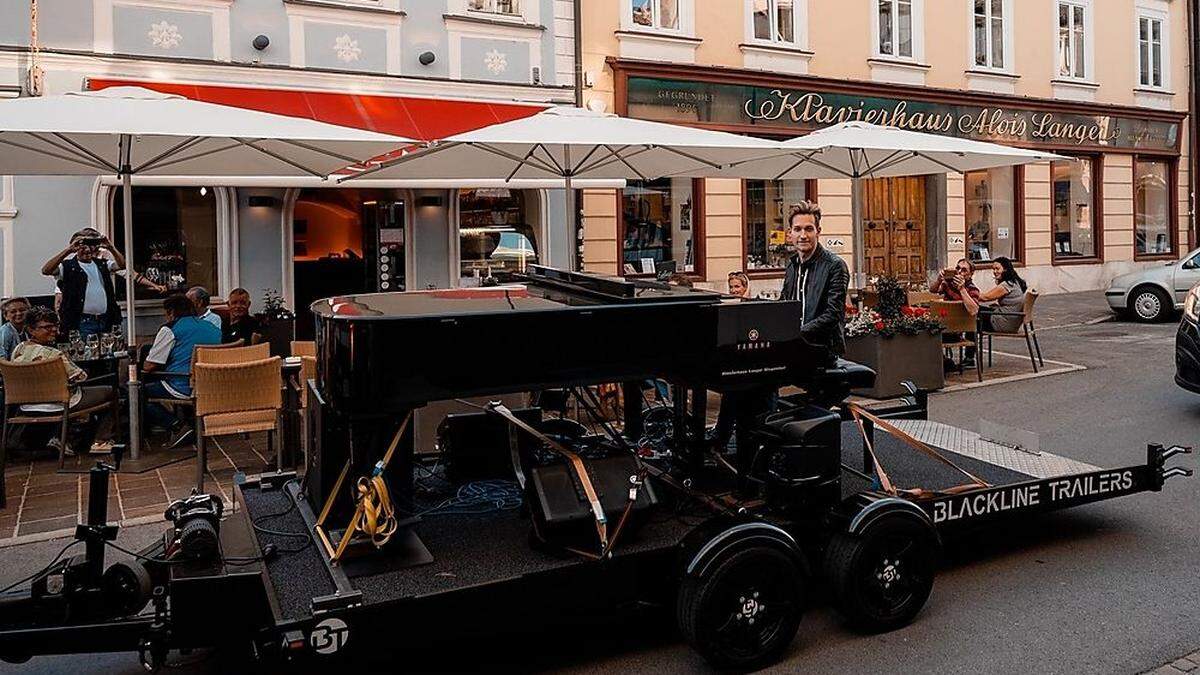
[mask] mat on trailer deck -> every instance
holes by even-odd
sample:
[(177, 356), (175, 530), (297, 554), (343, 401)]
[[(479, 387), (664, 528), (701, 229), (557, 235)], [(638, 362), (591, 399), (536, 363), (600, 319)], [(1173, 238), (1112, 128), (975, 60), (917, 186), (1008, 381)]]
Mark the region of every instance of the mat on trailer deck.
[[(300, 513), (284, 490), (261, 491), (252, 487), (242, 491), (248, 514), (257, 527), (256, 535), (262, 547), (271, 542), (281, 552), (266, 564), (280, 610), (281, 618), (286, 620), (305, 618), (311, 614), (311, 600), (316, 597), (332, 594), (335, 588), (312, 537), (307, 535), (307, 529)], [(301, 536), (283, 536), (265, 531), (267, 530), (278, 533), (296, 533)]]

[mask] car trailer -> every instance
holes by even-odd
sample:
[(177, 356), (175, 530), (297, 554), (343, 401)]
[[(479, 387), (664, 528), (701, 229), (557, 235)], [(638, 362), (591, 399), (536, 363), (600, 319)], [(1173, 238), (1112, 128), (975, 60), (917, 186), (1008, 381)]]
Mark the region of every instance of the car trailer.
[[(136, 561), (104, 567), (104, 550), (117, 539), (117, 527), (106, 524), (107, 467), (92, 469), (88, 521), (76, 531), (87, 552), (52, 564), (33, 579), (32, 588), (0, 595), (0, 658), (13, 663), (48, 654), (136, 651), (148, 670), (163, 665), (169, 650), (242, 644), (263, 660), (339, 660), (433, 641), (496, 633), (496, 611), (512, 616), (560, 619), (598, 608), (653, 605), (673, 609), (683, 636), (719, 668), (752, 669), (779, 659), (796, 634), (808, 592), (824, 579), (840, 612), (859, 629), (884, 632), (914, 619), (931, 592), (941, 537), (955, 530), (1147, 491), (1160, 491), (1168, 478), (1192, 473), (1165, 463), (1188, 448), (1149, 445), (1144, 462), (1107, 470), (1054, 454), (1005, 446), (963, 429), (927, 420), (925, 396), (916, 393), (885, 409), (862, 410), (847, 404), (833, 410), (793, 396), (760, 422), (764, 446), (804, 451), (773, 453), (762, 470), (764, 497), (743, 500), (730, 493), (731, 477), (708, 461), (706, 470), (682, 479), (671, 454), (638, 449), (647, 477), (629, 502), (648, 504), (618, 544), (595, 555), (575, 555), (538, 537), (530, 528), (529, 506), (438, 514), (400, 528), (419, 532), (423, 546), (403, 538), (375, 553), (335, 560), (315, 533), (321, 516), (304, 497), (304, 481), (287, 472), (237, 480), (231, 514), (217, 501), (201, 494), (172, 505), (162, 541), (139, 552)], [(538, 427), (497, 404), (487, 408), (531, 435)], [(627, 486), (601, 486), (623, 494)]]

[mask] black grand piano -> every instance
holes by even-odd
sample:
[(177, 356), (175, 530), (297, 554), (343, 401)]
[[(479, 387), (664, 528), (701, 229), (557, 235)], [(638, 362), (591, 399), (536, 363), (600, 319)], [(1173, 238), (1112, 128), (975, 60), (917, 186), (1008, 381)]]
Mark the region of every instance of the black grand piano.
[[(335, 297), (311, 305), (317, 322), (319, 423), (318, 446), (310, 463), (310, 495), (314, 508), (321, 508), (348, 455), (354, 458), (351, 473), (367, 471), (383, 453), (391, 426), (408, 411), (433, 401), (616, 382), (626, 383), (625, 434), (636, 438), (640, 422), (640, 397), (633, 393), (644, 380), (659, 379), (693, 393), (692, 424), (704, 424), (704, 391), (769, 390), (821, 380), (847, 390), (856, 376), (861, 387), (874, 373), (833, 359), (826, 350), (800, 338), (800, 302), (741, 301), (717, 293), (646, 280), (633, 280), (533, 266), (527, 273), (508, 276), (499, 286)], [(405, 453), (389, 466), (389, 480), (403, 487), (411, 470)], [(392, 488), (403, 497), (404, 487)]]

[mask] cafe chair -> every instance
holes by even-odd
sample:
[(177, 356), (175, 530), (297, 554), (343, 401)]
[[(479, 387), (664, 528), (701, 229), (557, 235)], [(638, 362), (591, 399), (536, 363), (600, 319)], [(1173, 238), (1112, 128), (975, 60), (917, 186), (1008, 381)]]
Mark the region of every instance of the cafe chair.
[(242, 346), (242, 340), (219, 345), (199, 345), (194, 349), (193, 364), (200, 363), (216, 364), (241, 363), (264, 359), (270, 356), (269, 344), (263, 343), (247, 346)]
[[(209, 345), (197, 345), (193, 347), (193, 353), (192, 362), (193, 366), (202, 359), (219, 360), (223, 358), (216, 353), (228, 351), (232, 352), (242, 347), (243, 339), (228, 343)], [(194, 409), (195, 402), (194, 395), (183, 399), (172, 396), (160, 397), (142, 397), (142, 406), (151, 403), (157, 403), (166, 407), (173, 411), (180, 409)], [(146, 372), (142, 371), (141, 378), (143, 382), (147, 382), (180, 376), (191, 378), (193, 373), (162, 371)], [(143, 406), (141, 420), (147, 419)], [(140, 361), (144, 364), (145, 354), (141, 354)]]
[(992, 346), (994, 336), (1018, 338), (1024, 337), (1033, 369), (1036, 374), (1039, 370), (1039, 365), (1044, 366), (1034, 324), (1034, 307), (1039, 294), (1035, 289), (1030, 289), (1025, 294), (1022, 312), (992, 311), (992, 315), (1007, 316), (1020, 316), (1022, 320), (1020, 328), (1012, 332), (987, 331), (980, 320), (978, 327), (979, 337), (981, 341), (986, 338), (988, 361), (988, 367), (993, 367)]
[[(963, 372), (963, 360), (965, 349), (969, 347), (978, 347), (978, 323), (961, 301), (931, 300), (929, 304), (930, 313), (944, 325), (943, 335), (954, 335), (954, 339), (950, 341), (943, 339), (943, 348), (949, 350), (958, 349), (958, 371), (961, 376)], [(975, 360), (978, 381), (982, 381), (982, 355), (977, 354)]]
[(290, 344), (290, 352), (292, 356), (306, 356), (317, 357), (315, 341), (292, 341)]
[[(4, 400), (0, 412), (0, 507), (4, 506), (3, 470), (6, 464), (10, 425), (20, 424), (59, 424), (59, 471), (64, 470), (69, 426), (71, 420), (87, 417), (110, 407), (114, 420), (119, 419), (118, 399), (109, 387), (82, 387), (80, 400), (74, 407), (70, 406), (70, 390), (64, 359), (59, 359), (17, 363), (0, 360), (0, 374), (4, 387)], [(21, 407), (35, 404), (54, 405), (61, 409), (56, 412), (24, 412)]]
[(196, 363), (193, 368), (193, 380), (197, 429), (197, 489), (203, 492), (207, 463), (207, 440), (213, 437), (266, 431), (268, 435), (268, 454), (273, 444), (277, 446), (276, 467), (282, 466), (282, 443), (275, 442), (282, 428), (280, 418), (282, 403), (281, 381), (282, 373), (280, 357), (270, 357), (254, 361), (239, 363)]

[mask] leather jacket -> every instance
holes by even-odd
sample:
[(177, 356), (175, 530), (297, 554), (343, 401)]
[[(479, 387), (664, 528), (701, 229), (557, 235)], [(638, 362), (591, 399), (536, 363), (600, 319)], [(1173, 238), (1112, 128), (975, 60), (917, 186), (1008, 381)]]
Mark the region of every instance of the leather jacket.
[[(833, 355), (840, 356), (845, 352), (844, 324), (849, 276), (847, 265), (839, 256), (829, 251), (823, 246), (819, 246), (812, 256), (801, 265), (799, 254), (793, 255), (786, 268), (780, 300), (801, 300), (803, 304), (801, 323), (801, 335), (807, 342), (828, 347)], [(798, 278), (803, 289), (798, 288)]]

